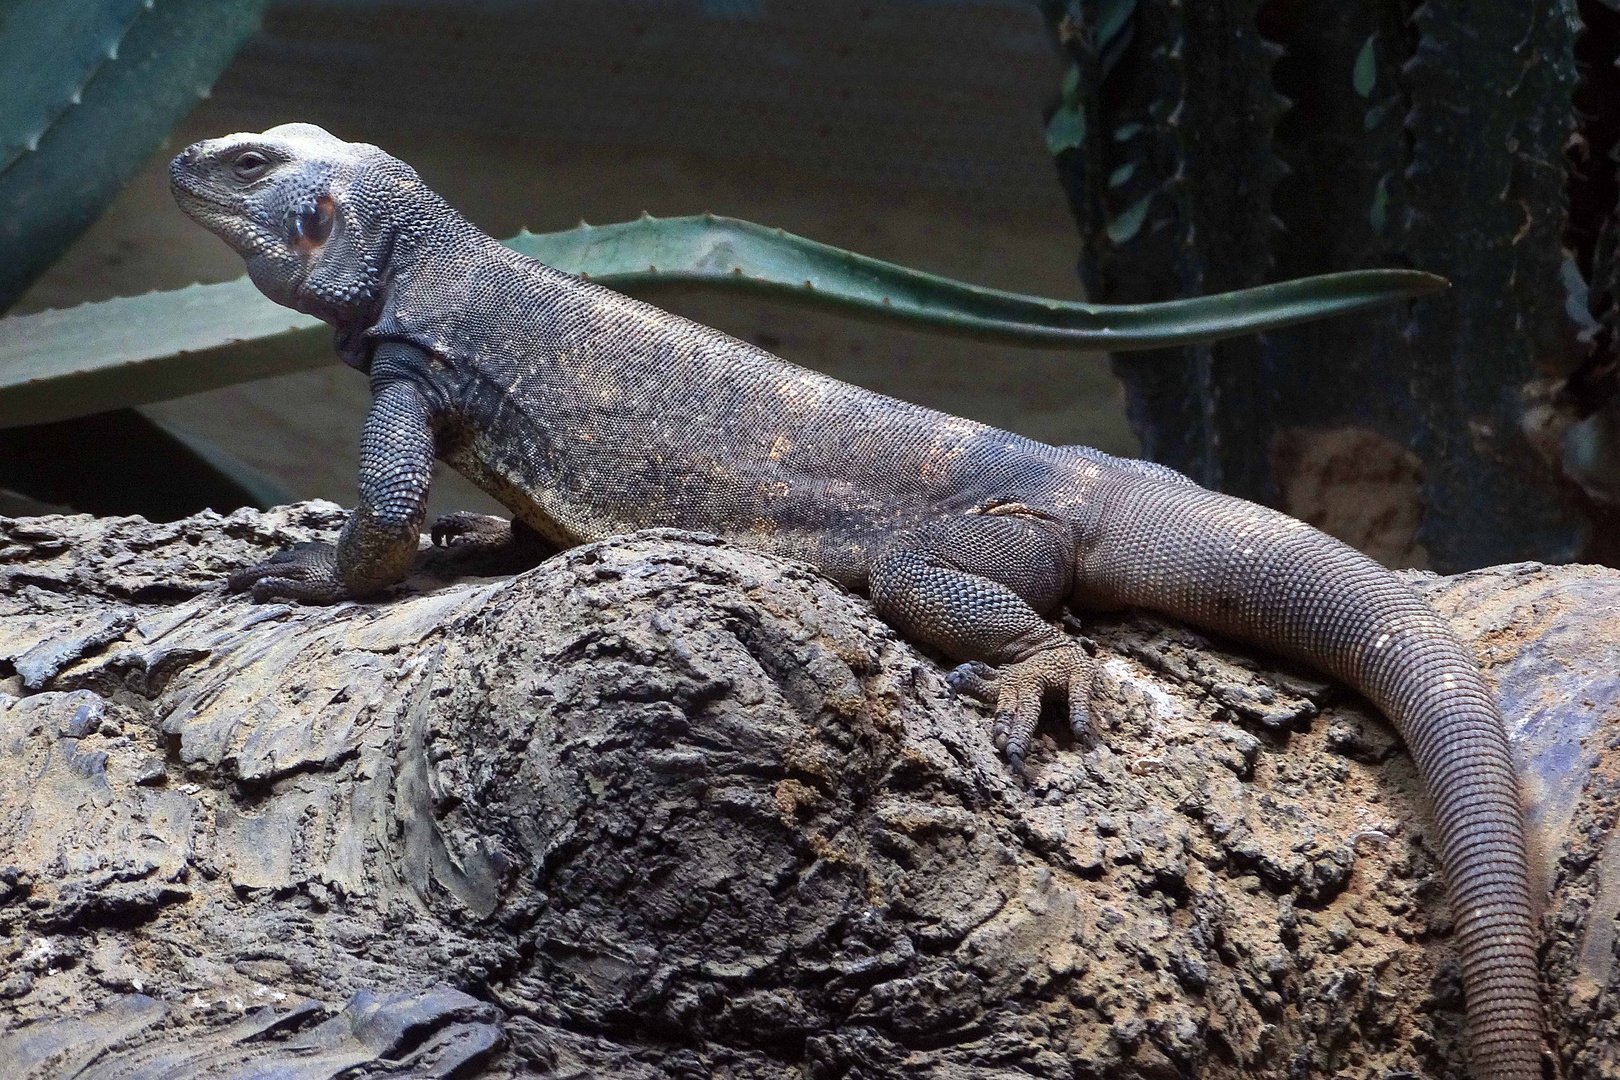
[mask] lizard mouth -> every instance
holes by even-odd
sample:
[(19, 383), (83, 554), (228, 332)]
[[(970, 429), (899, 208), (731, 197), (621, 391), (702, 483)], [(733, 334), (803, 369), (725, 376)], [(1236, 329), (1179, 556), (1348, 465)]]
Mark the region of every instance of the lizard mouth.
[(184, 171), (178, 158), (171, 168), (171, 192), (178, 206), (186, 215), (223, 240), (244, 257), (262, 253), (277, 247), (268, 230), (258, 226), (231, 201), (218, 195), (201, 179)]
[(210, 192), (205, 183), (185, 170), (181, 155), (171, 163), (170, 176), (171, 193), (182, 211), (212, 231), (217, 231), (216, 222), (237, 217), (231, 207)]
[(236, 239), (252, 237), (256, 231), (238, 206), (218, 193), (206, 180), (192, 169), (193, 149), (189, 149), (172, 159), (169, 170), (171, 194), (182, 211), (201, 225), (237, 246)]
[(171, 163), (170, 172), (171, 193), (184, 211), (193, 216), (194, 209), (214, 212), (218, 214), (230, 214), (233, 209), (228, 202), (213, 191), (206, 181), (188, 168), (188, 163), (183, 153)]
[(233, 216), (222, 202), (190, 188), (175, 183), (170, 186), (176, 202), (187, 215), (212, 228), (214, 219), (221, 219)]

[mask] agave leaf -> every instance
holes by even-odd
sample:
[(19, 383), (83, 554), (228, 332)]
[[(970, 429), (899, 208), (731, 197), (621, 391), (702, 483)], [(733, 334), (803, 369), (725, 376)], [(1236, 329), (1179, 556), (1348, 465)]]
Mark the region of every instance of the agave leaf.
[(972, 285), (858, 254), (738, 219), (704, 215), (661, 220), (652, 218), (541, 235), (523, 233), (507, 243), (523, 254), (621, 291), (644, 294), (661, 286), (704, 286), (752, 292), (808, 306), (839, 309), (856, 316), (932, 328), (954, 335), (1028, 345), (1115, 351), (1142, 350), (1236, 336), (1322, 318), (1447, 287), (1443, 278), (1412, 270), (1361, 270), (1322, 275), (1211, 296), (1144, 305), (1101, 305), (1048, 299)]
[(119, 48), (143, 9), (142, 0), (16, 0), (6, 6), (6, 19), (0, 30), (0, 70), (7, 72), (7, 103), (0, 111), (0, 172), (6, 169), (25, 153), (36, 150), (42, 136), (62, 114), (82, 102), (83, 90), (104, 66), (117, 60)]
[[(1053, 300), (970, 285), (857, 254), (743, 221), (706, 215), (518, 235), (508, 245), (551, 265), (626, 292), (645, 294), (663, 287), (714, 288), (752, 293), (858, 316), (1002, 342), (1065, 348), (1121, 351), (1219, 339), (1317, 319), (1446, 287), (1443, 278), (1410, 270), (1364, 270), (1325, 275), (1226, 294), (1147, 305), (1108, 306)], [(254, 379), (334, 363), (329, 333), (318, 321), (273, 304), (245, 279), (83, 305), (72, 309), (0, 319), (0, 428), (42, 422), (176, 397)]]
[(0, 428), (53, 421), (155, 401), (334, 363), (330, 331), (321, 321), (280, 306), (264, 297), (246, 277), (225, 284), (203, 285), (0, 319)]
[(4, 228), (0, 230), (0, 311), (8, 307), (105, 208), (133, 174), (208, 89), (258, 23), (263, 0), (0, 0), (0, 206), (4, 206)]

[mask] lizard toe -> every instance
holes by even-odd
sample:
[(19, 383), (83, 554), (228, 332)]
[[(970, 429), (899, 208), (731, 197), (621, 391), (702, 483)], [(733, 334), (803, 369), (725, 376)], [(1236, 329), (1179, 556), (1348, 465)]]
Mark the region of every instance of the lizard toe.
[(966, 661), (946, 674), (946, 683), (956, 695), (968, 697), (985, 704), (995, 705), (998, 695), (998, 678), (994, 667), (981, 661)]
[(1092, 704), (1096, 675), (1096, 663), (1082, 650), (1076, 650), (1080, 655), (1081, 662), (1071, 671), (1067, 691), (1067, 701), (1070, 732), (1077, 745), (1086, 750), (1094, 749), (1099, 744), (1099, 736), (1093, 722)]
[(248, 591), (255, 604), (287, 599), (310, 604), (325, 604), (334, 603), (345, 598), (345, 594), (340, 585), (325, 586), (289, 578), (267, 577), (254, 582)]
[(1020, 776), (1026, 775), (1025, 760), (1038, 723), (1043, 695), (1040, 686), (1030, 679), (1004, 678), (993, 729), (993, 739), (997, 748), (1004, 752), (1013, 771)]

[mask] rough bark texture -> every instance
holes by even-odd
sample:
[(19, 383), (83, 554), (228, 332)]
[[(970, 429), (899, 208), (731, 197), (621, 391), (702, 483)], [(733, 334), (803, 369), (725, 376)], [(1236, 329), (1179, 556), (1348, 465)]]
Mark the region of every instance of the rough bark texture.
[[(865, 604), (803, 568), (682, 533), (646, 533), (573, 550), (513, 579), (419, 575), (385, 602), (321, 608), (257, 605), (217, 592), (224, 574), (292, 541), (332, 538), (342, 513), (321, 503), (173, 522), (63, 517), (0, 521), (0, 1074), (36, 1078), (399, 1076), (1228, 1077), (1460, 1075), (1461, 996), (1426, 804), (1395, 734), (1362, 703), (1313, 676), (1141, 616), (1090, 623), (1104, 669), (1102, 748), (1084, 753), (1051, 727), (1022, 786), (990, 746), (988, 718), (948, 694), (939, 665), (896, 637)], [(1620, 905), (1620, 736), (1620, 572), (1527, 564), (1417, 582), (1484, 660), (1512, 725), (1548, 907), (1545, 972), (1557, 1048), (1577, 1077), (1620, 1071), (1614, 940)]]

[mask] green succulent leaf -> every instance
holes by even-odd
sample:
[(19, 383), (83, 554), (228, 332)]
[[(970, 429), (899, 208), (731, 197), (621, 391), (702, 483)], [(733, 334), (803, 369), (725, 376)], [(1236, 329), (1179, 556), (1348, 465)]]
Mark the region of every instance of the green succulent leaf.
[(1085, 121), (1083, 112), (1072, 104), (1065, 103), (1054, 112), (1046, 127), (1045, 138), (1048, 151), (1054, 156), (1065, 151), (1076, 149), (1082, 145), (1085, 135)]
[(1375, 189), (1373, 201), (1369, 209), (1369, 224), (1374, 234), (1381, 235), (1386, 231), (1389, 199), (1389, 175), (1380, 178)]
[(0, 206), (5, 207), (0, 235), (0, 311), (9, 306), (102, 211), (209, 87), (257, 25), (264, 0), (0, 0)]
[(1068, 105), (1074, 105), (1079, 99), (1081, 87), (1081, 70), (1077, 64), (1070, 64), (1066, 71), (1061, 84), (1061, 100)]
[[(1314, 320), (1445, 288), (1445, 279), (1412, 270), (1366, 270), (1324, 275), (1235, 292), (1158, 304), (1112, 306), (1055, 300), (975, 286), (858, 254), (736, 219), (705, 215), (661, 220), (645, 217), (637, 221), (538, 235), (524, 232), (507, 243), (521, 253), (606, 286), (643, 296), (668, 287), (698, 287), (757, 294), (873, 320), (894, 322), (993, 341), (1062, 348), (1124, 351), (1219, 339)], [(272, 303), (244, 279), (0, 319), (0, 428), (54, 420), (164, 399), (336, 362), (325, 325)]]
[(1110, 174), (1107, 182), (1109, 189), (1118, 188), (1129, 182), (1136, 170), (1137, 162), (1127, 162), (1117, 167)]
[(53, 421), (167, 399), (256, 379), (335, 363), (330, 329), (321, 321), (274, 304), (245, 277), (225, 284), (203, 285), (0, 319), (0, 428)]
[(1122, 30), (1111, 38), (1101, 50), (1099, 64), (1102, 75), (1105, 79), (1119, 63), (1134, 38), (1134, 25), (1127, 21), (1122, 24)]
[(1107, 48), (1125, 27), (1136, 6), (1136, 0), (1103, 0), (1097, 22), (1097, 39), (1099, 46)]
[[(17, 0), (5, 8), (5, 23), (0, 29), (0, 71), (6, 72), (7, 100), (0, 112), (0, 173), (25, 153), (36, 151), (43, 136), (64, 112), (81, 103), (84, 89), (106, 64), (116, 62), (120, 45), (144, 9), (154, 6), (141, 0)], [(41, 57), (51, 58), (49, 63), (38, 62)]]
[(1353, 67), (1352, 78), (1353, 88), (1358, 95), (1364, 98), (1370, 98), (1376, 82), (1376, 70), (1375, 35), (1370, 35), (1359, 51)]
[(1140, 231), (1153, 197), (1151, 191), (1108, 223), (1105, 231), (1110, 241), (1117, 245), (1126, 243)]

